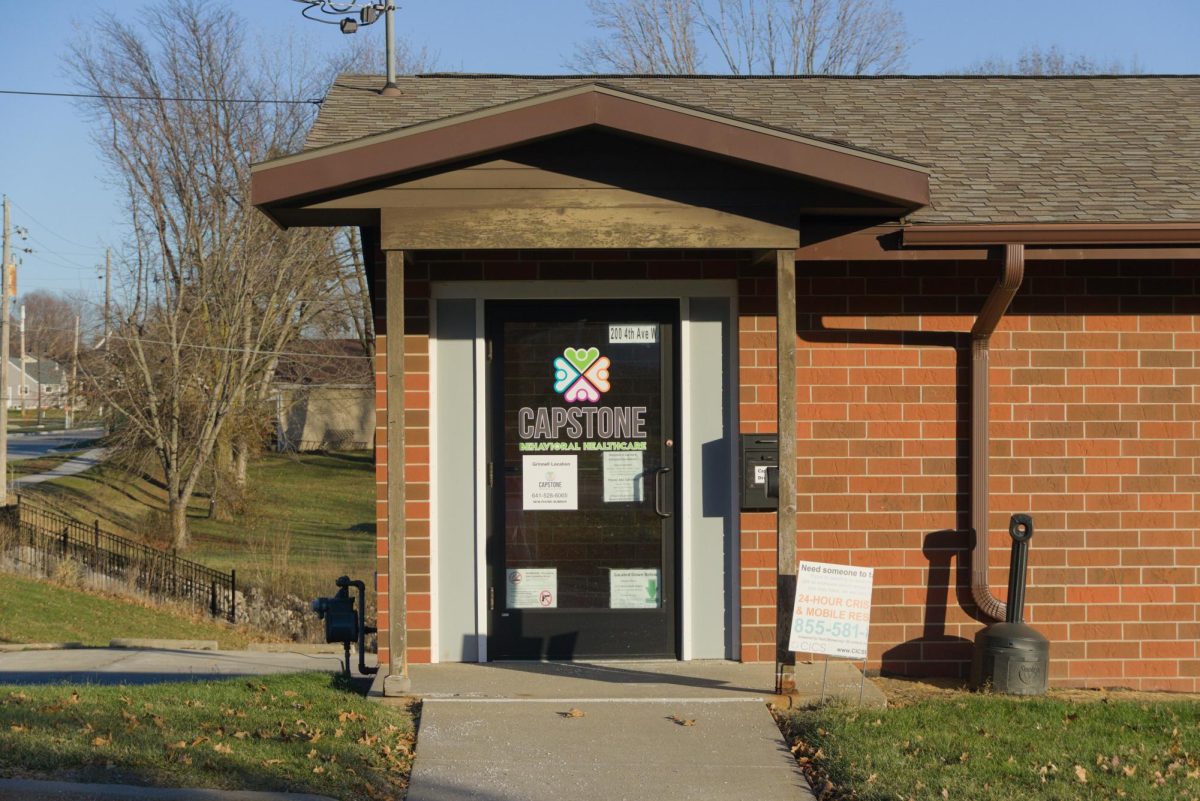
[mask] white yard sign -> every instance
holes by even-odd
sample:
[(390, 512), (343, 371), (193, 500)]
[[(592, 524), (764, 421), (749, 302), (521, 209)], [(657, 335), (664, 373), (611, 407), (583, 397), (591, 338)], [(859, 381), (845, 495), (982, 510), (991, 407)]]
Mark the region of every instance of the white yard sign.
[(544, 456), (540, 455), (524, 455), (522, 459), (523, 501), (523, 510), (578, 510), (577, 455)]
[(857, 660), (866, 659), (867, 651), (874, 569), (816, 562), (800, 562), (798, 566), (796, 592), (789, 649), (794, 652), (818, 653)]
[(557, 608), (557, 571), (553, 568), (529, 568), (525, 569), (506, 569), (506, 607), (511, 609), (518, 608)]

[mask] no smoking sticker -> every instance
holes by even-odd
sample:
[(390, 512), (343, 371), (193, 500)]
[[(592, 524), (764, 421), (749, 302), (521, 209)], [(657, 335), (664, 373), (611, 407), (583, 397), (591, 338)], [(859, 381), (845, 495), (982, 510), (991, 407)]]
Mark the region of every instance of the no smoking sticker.
[(506, 570), (506, 607), (511, 609), (528, 608), (557, 608), (557, 570), (553, 568), (517, 568)]

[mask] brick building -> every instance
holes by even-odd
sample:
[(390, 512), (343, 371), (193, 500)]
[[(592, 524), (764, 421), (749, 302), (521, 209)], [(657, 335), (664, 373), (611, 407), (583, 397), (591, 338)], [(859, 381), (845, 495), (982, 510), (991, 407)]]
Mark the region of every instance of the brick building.
[[(382, 663), (398, 677), (411, 662), (612, 656), (776, 661), (796, 559), (875, 567), (869, 667), (914, 675), (965, 673), (974, 632), (1003, 613), (1008, 516), (1027, 512), (1036, 520), (1026, 618), (1052, 641), (1052, 683), (1200, 691), (1200, 476), (1200, 362), (1200, 78), (1181, 77), (1069, 78), (774, 78), (441, 76), (401, 78), (398, 97), (379, 95), (380, 77), (342, 76), (333, 85), (304, 151), (256, 167), (253, 202), (282, 225), (361, 225), (377, 308), (378, 577)], [(763, 476), (742, 475), (740, 434), (779, 435), (778, 511), (749, 502)]]

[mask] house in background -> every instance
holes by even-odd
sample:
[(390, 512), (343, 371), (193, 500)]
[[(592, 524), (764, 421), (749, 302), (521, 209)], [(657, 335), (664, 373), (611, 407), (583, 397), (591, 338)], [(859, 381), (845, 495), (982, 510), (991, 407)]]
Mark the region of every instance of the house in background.
[(60, 408), (65, 404), (68, 391), (66, 373), (60, 365), (52, 360), (26, 355), (23, 363), (19, 357), (10, 357), (7, 379), (6, 397), (9, 409), (33, 409)]
[(375, 401), (371, 378), (371, 359), (364, 354), (362, 344), (353, 340), (304, 340), (293, 345), (278, 366), (272, 394), (275, 405), (275, 449), (280, 452), (336, 450), (364, 450), (373, 447), (375, 440)]

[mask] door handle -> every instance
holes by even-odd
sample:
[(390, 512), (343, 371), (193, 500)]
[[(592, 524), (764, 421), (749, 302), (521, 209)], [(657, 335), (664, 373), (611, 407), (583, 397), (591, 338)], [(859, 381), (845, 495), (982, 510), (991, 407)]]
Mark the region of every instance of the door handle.
[(655, 511), (660, 517), (665, 518), (671, 517), (671, 511), (664, 511), (661, 507), (661, 500), (663, 496), (662, 485), (660, 480), (663, 475), (671, 472), (672, 468), (668, 467), (660, 467), (654, 471), (655, 495)]

